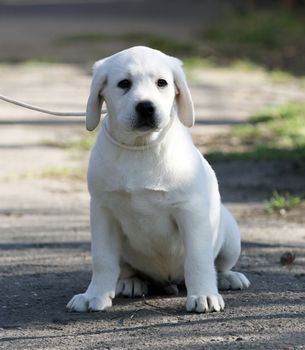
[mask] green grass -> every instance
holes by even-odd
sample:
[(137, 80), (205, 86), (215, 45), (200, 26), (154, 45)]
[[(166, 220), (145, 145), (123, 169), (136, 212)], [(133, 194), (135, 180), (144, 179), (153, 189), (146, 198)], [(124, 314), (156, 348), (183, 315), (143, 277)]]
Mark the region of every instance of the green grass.
[(277, 70), (284, 71), (288, 71), (298, 75), (305, 73), (303, 58), (305, 51), (305, 17), (303, 13), (290, 12), (274, 8), (269, 10), (260, 10), (250, 11), (237, 15), (231, 15), (221, 21), (221, 26), (218, 22), (202, 33), (201, 38), (202, 43), (208, 48), (214, 59), (226, 64), (235, 60), (246, 60), (262, 66), (267, 70), (274, 71), (273, 75), (275, 80), (282, 81), (288, 77), (278, 73)]
[(271, 160), (289, 159), (294, 160), (305, 159), (305, 149), (300, 148), (300, 149), (289, 150), (285, 149), (275, 149), (271, 147), (267, 147), (263, 145), (258, 146), (251, 150), (241, 151), (228, 151), (226, 152), (218, 150), (212, 150), (205, 154), (205, 158), (212, 163), (234, 161), (248, 161)]
[(295, 103), (288, 103), (283, 105), (265, 109), (259, 112), (251, 118), (249, 123), (245, 125), (241, 125), (233, 127), (228, 139), (233, 138), (238, 141), (238, 149), (231, 148), (226, 153), (219, 150), (212, 150), (207, 154), (207, 158), (212, 162), (234, 160), (259, 160), (282, 159), (301, 159), (305, 160), (305, 104)]
[(305, 147), (305, 104), (288, 103), (286, 104), (266, 109), (253, 116), (250, 120), (251, 123), (247, 125), (237, 126), (233, 128), (233, 134), (241, 139), (244, 143), (248, 143), (254, 145), (264, 145), (276, 149), (296, 150)]
[(299, 79), (296, 79), (293, 75), (288, 72), (287, 72), (277, 69), (273, 70), (272, 69), (269, 73), (269, 76), (272, 82), (282, 84), (290, 83), (291, 82), (295, 82), (297, 83)]
[(222, 43), (265, 47), (269, 49), (277, 48), (284, 44), (293, 43), (303, 38), (305, 27), (305, 23), (303, 18), (291, 14), (287, 12), (274, 10), (266, 11), (253, 11), (236, 16), (231, 16), (222, 22), (221, 27), (219, 24), (207, 32), (206, 36), (208, 39)]
[(75, 150), (88, 151), (92, 148), (93, 144), (95, 143), (96, 133), (91, 133), (80, 137), (76, 140), (67, 140), (69, 141), (61, 140), (43, 140), (39, 142), (39, 144), (48, 147), (55, 147), (55, 148)]
[(284, 209), (285, 210), (289, 210), (302, 204), (302, 198), (299, 196), (295, 196), (288, 193), (286, 193), (282, 194), (276, 191), (274, 191), (271, 198), (270, 199), (266, 205), (266, 209), (269, 211), (279, 211)]
[(289, 72), (279, 69), (266, 69), (262, 64), (256, 63), (247, 58), (233, 59), (230, 61), (225, 61), (225, 62), (217, 60), (217, 58), (213, 57), (204, 58), (197, 56), (192, 57), (188, 57), (184, 59), (184, 68), (191, 79), (193, 78), (193, 74), (199, 70), (206, 69), (228, 69), (241, 72), (262, 73), (269, 79), (271, 83), (280, 84), (294, 84), (299, 86), (304, 89), (305, 86), (305, 77), (301, 75), (302, 76), (296, 76)]
[(188, 71), (204, 69), (213, 68), (221, 69), (222, 68), (240, 71), (252, 72), (257, 71), (265, 71), (262, 66), (251, 61), (246, 59), (239, 59), (233, 60), (229, 62), (223, 62), (218, 60), (214, 57), (207, 57), (194, 56), (190, 57), (187, 57), (183, 59), (184, 64), (184, 68)]
[(21, 65), (19, 64), (32, 66), (43, 65), (54, 65), (59, 64), (64, 62), (64, 61), (56, 57), (39, 57), (28, 59), (29, 58), (15, 57), (10, 57), (3, 60), (0, 59), (0, 64), (4, 64)]
[(194, 57), (188, 57), (183, 60), (184, 64), (184, 68), (187, 70), (201, 69), (208, 68), (218, 68), (220, 67), (218, 63), (212, 59), (210, 58), (205, 58), (197, 56), (192, 56)]
[(58, 179), (65, 179), (63, 178), (78, 180), (82, 180), (85, 178), (86, 174), (83, 170), (74, 168), (70, 168), (62, 167), (58, 168), (54, 167), (55, 168), (50, 168), (44, 169), (40, 171), (27, 172), (19, 175), (18, 177), (22, 179), (35, 179), (39, 178)]
[(86, 177), (86, 170), (79, 168), (57, 167), (52, 167), (44, 169), (13, 174), (3, 177), (2, 176), (2, 180), (8, 181), (15, 180), (40, 179), (60, 179), (79, 180), (83, 181)]
[(82, 44), (88, 45), (108, 43), (120, 43), (124, 47), (142, 45), (151, 47), (173, 55), (184, 56), (196, 55), (198, 51), (197, 45), (190, 41), (180, 41), (169, 38), (166, 37), (148, 33), (136, 32), (131, 32), (123, 34), (88, 33), (82, 33), (60, 37), (54, 41), (54, 45), (57, 46), (77, 45)]

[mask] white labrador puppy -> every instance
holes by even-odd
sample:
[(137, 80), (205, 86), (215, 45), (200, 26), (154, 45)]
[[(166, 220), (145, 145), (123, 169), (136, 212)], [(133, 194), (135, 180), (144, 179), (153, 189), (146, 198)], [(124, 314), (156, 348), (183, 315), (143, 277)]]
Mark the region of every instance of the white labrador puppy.
[(216, 177), (211, 167), (194, 146), (189, 132), (186, 128), (194, 125), (194, 109), (189, 89), (179, 60), (147, 47), (133, 47), (95, 63), (90, 95), (88, 100), (86, 125), (88, 130), (94, 130), (99, 123), (102, 103), (106, 102), (108, 112), (91, 154), (88, 176), (88, 184), (91, 197), (90, 218), (91, 224), (93, 270), (92, 280), (86, 292), (74, 296), (67, 306), (71, 311), (104, 310), (112, 305), (112, 299), (119, 294), (132, 297), (147, 293), (147, 285), (138, 275), (146, 276), (165, 285), (185, 281), (187, 292), (186, 310), (199, 312), (220, 311), (225, 307), (223, 299), (217, 288), (243, 289), (249, 286), (249, 282), (243, 274), (231, 271), (240, 254), (240, 236), (237, 224), (229, 212), (221, 203)]

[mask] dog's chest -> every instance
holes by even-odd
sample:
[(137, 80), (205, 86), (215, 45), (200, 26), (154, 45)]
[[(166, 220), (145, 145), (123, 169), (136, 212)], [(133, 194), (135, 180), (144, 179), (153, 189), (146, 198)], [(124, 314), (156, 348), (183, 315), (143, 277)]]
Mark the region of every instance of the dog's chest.
[(113, 215), (120, 224), (123, 231), (127, 236), (132, 236), (133, 232), (141, 232), (147, 235), (158, 232), (173, 231), (176, 227), (174, 220), (171, 214), (170, 204), (167, 192), (144, 189), (142, 190), (134, 191), (130, 192), (126, 191), (115, 191), (107, 193), (108, 201), (107, 206), (111, 211)]
[(173, 241), (177, 238), (178, 232), (178, 227), (172, 214), (171, 203), (170, 205), (167, 192), (147, 190), (133, 192), (117, 191), (108, 194), (108, 207), (111, 211), (113, 216), (120, 226), (123, 235), (134, 249), (144, 250), (142, 248), (149, 250), (157, 250), (162, 251), (165, 245), (171, 245)]
[(139, 270), (156, 279), (165, 281), (172, 280), (179, 280), (182, 278), (181, 271), (183, 271), (181, 264), (184, 252), (182, 238), (175, 220), (168, 199), (168, 194), (161, 191), (154, 191), (144, 190), (135, 193), (121, 192), (116, 192), (109, 194), (109, 202), (108, 207), (119, 225), (122, 236), (122, 255), (127, 262), (136, 269)]

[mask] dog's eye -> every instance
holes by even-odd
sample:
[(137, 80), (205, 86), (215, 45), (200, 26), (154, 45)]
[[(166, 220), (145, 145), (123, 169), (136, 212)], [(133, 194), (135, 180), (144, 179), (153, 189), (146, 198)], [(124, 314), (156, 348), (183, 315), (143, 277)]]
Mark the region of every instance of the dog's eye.
[(130, 80), (126, 79), (122, 80), (116, 85), (120, 88), (123, 89), (129, 89), (131, 87), (132, 83)]
[(164, 87), (168, 85), (167, 81), (163, 79), (158, 79), (157, 84), (158, 87)]

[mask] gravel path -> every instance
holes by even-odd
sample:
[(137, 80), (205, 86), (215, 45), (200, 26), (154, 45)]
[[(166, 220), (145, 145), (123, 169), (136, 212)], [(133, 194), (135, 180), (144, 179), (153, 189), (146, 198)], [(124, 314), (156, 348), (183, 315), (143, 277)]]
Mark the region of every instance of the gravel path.
[[(88, 197), (84, 176), (80, 179), (57, 173), (50, 175), (50, 169), (74, 168), (84, 175), (88, 156), (87, 152), (43, 146), (43, 142), (77, 139), (85, 135), (83, 121), (78, 119), (56, 119), (1, 103), (0, 116), (0, 194), (0, 283), (1, 287), (0, 316), (0, 349), (9, 349), (155, 349), (300, 349), (305, 347), (305, 277), (304, 273), (305, 253), (304, 208), (290, 212), (284, 216), (264, 213), (264, 201), (269, 197), (274, 187), (300, 190), (304, 185), (304, 169), (302, 165), (288, 162), (255, 162), (220, 164), (214, 166), (219, 179), (223, 199), (237, 217), (242, 231), (243, 249), (238, 268), (247, 274), (252, 283), (248, 291), (223, 293), (227, 307), (224, 313), (204, 315), (189, 314), (184, 311), (185, 291), (177, 297), (171, 298), (157, 294), (143, 300), (116, 299), (113, 308), (105, 313), (78, 314), (65, 312), (65, 305), (72, 295), (85, 289), (90, 278), (90, 253), (88, 213)], [(245, 121), (248, 115), (264, 105), (290, 99), (296, 100), (304, 98), (304, 92), (296, 86), (285, 87), (271, 84), (266, 77), (251, 73), (233, 72), (222, 70), (206, 70), (203, 74), (198, 72), (196, 81), (192, 86), (199, 123), (194, 129), (194, 137), (209, 138), (226, 131), (233, 123)], [(89, 73), (77, 67), (64, 65), (39, 66), (23, 65), (18, 66), (2, 65), (0, 71), (3, 93), (32, 103), (63, 110), (83, 110), (90, 81)], [(280, 258), (287, 250), (296, 254), (296, 261), (288, 266), (281, 266)], [(48, 169), (49, 175), (43, 175)]]

